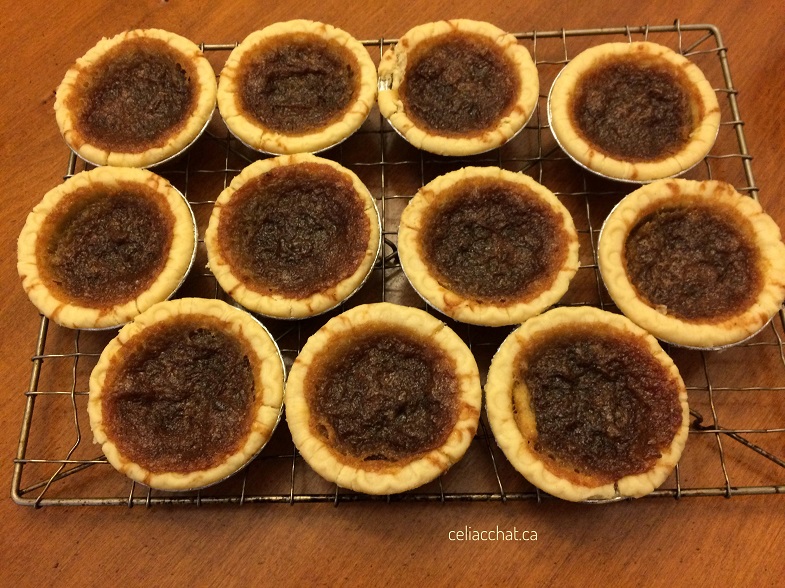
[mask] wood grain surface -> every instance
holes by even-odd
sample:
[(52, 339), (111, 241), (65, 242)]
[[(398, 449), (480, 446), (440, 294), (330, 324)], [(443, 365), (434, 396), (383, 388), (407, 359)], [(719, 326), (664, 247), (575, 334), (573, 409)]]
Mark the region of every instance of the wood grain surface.
[[(0, 585), (165, 586), (295, 585), (300, 586), (361, 585), (677, 585), (781, 585), (785, 566), (785, 502), (782, 496), (650, 499), (603, 506), (566, 504), (552, 499), (544, 502), (423, 504), (389, 503), (318, 504), (132, 508), (118, 507), (20, 507), (11, 502), (9, 490), (39, 319), (21, 288), (15, 269), (16, 239), (30, 209), (62, 179), (68, 152), (58, 133), (53, 111), (54, 91), (69, 65), (103, 37), (134, 27), (161, 27), (205, 43), (233, 42), (272, 22), (304, 17), (335, 24), (363, 40), (398, 36), (414, 25), (438, 19), (463, 17), (489, 21), (511, 32), (651, 24), (710, 23), (718, 26), (724, 37), (762, 204), (781, 226), (785, 226), (785, 180), (782, 169), (785, 123), (783, 58), (785, 54), (785, 12), (781, 0), (711, 2), (670, 0), (655, 3), (597, 0), (566, 2), (469, 0), (352, 3), (327, 0), (249, 2), (195, 1), (79, 2), (2, 2), (3, 39), (3, 96), (0, 111), (0, 172), (3, 202), (0, 273), (4, 287), (0, 308), (2, 324), (0, 430), (0, 509)], [(536, 531), (536, 542), (451, 542), (449, 532), (466, 529)], [(785, 426), (785, 396), (763, 409), (748, 395), (736, 402), (737, 411), (749, 410), (770, 425)], [(769, 373), (754, 360), (730, 355), (724, 369), (755, 378)], [(771, 450), (783, 457), (785, 449), (781, 436)]]

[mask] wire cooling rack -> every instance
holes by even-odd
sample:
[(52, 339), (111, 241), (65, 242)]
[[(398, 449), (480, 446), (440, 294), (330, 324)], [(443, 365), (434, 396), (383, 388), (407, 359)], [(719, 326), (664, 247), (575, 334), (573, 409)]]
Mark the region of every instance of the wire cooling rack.
[[(529, 49), (538, 67), (542, 87), (538, 107), (526, 128), (510, 143), (489, 153), (460, 160), (429, 155), (406, 144), (375, 109), (361, 129), (344, 143), (322, 154), (357, 172), (377, 200), (383, 224), (384, 248), (365, 287), (336, 311), (317, 318), (295, 322), (264, 321), (277, 340), (288, 368), (309, 336), (335, 314), (357, 304), (385, 300), (428, 309), (407, 283), (397, 259), (396, 237), (399, 214), (419, 187), (439, 175), (466, 165), (494, 165), (528, 174), (554, 191), (574, 217), (581, 244), (581, 266), (561, 305), (591, 305), (615, 311), (598, 273), (596, 251), (599, 226), (615, 203), (633, 188), (595, 177), (571, 162), (557, 146), (548, 128), (545, 104), (550, 85), (561, 68), (581, 50), (601, 42), (649, 39), (677, 50), (699, 65), (719, 95), (723, 116), (716, 145), (704, 161), (685, 176), (694, 179), (723, 179), (753, 198), (758, 198), (725, 46), (716, 26), (672, 25), (521, 33), (515, 36)], [(123, 505), (335, 502), (367, 500), (452, 501), (506, 501), (545, 498), (515, 471), (494, 443), (485, 415), (464, 459), (435, 481), (419, 489), (395, 496), (377, 497), (345, 491), (322, 480), (299, 456), (283, 420), (263, 452), (242, 471), (216, 486), (190, 493), (166, 493), (138, 485), (113, 470), (92, 440), (86, 413), (88, 377), (103, 347), (117, 332), (69, 331), (41, 317), (12, 483), (12, 498), (21, 505)], [(686, 381), (691, 409), (690, 435), (682, 459), (669, 480), (650, 497), (724, 496), (785, 493), (785, 314), (781, 313), (750, 342), (728, 350), (703, 352), (666, 346)], [(242, 168), (260, 157), (231, 137), (217, 114), (203, 137), (179, 160), (155, 170), (176, 185), (192, 203), (200, 233), (196, 264), (178, 295), (226, 298), (205, 266), (204, 231), (216, 196)], [(512, 328), (483, 328), (446, 321), (472, 348), (484, 376), (493, 353)], [(217, 72), (234, 44), (202, 45)], [(395, 39), (362, 42), (378, 58)], [(86, 164), (71, 154), (66, 177), (84, 169)]]

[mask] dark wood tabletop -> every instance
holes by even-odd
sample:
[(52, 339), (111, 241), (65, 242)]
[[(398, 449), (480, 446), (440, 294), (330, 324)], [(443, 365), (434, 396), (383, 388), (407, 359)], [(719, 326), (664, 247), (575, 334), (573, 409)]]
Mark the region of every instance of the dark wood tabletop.
[[(463, 502), (344, 501), (336, 508), (331, 503), (120, 506), (20, 506), (11, 501), (10, 488), (40, 318), (22, 290), (16, 271), (16, 241), (29, 211), (65, 175), (69, 152), (59, 135), (53, 112), (54, 91), (70, 65), (100, 39), (137, 26), (163, 28), (207, 44), (239, 42), (252, 31), (278, 21), (305, 17), (339, 26), (359, 39), (395, 38), (419, 23), (448, 18), (483, 19), (511, 32), (547, 31), (705, 23), (717, 26), (725, 46), (717, 48), (713, 38), (703, 42), (692, 58), (708, 70), (715, 89), (724, 83), (718, 57), (725, 47), (756, 184), (748, 185), (726, 91), (720, 93), (724, 125), (716, 152), (731, 155), (711, 161), (712, 174), (757, 197), (780, 226), (785, 226), (785, 177), (781, 172), (785, 129), (783, 57), (785, 53), (785, 11), (780, 0), (753, 2), (582, 2), (432, 1), (348, 3), (333, 0), (292, 2), (152, 1), (121, 3), (87, 0), (77, 3), (36, 2), (3, 4), (5, 50), (0, 121), (3, 203), (0, 268), (2, 283), (2, 402), (0, 406), (0, 517), (0, 567), (4, 585), (356, 585), (686, 585), (781, 585), (785, 564), (784, 498), (777, 495), (733, 495), (735, 487), (783, 487), (785, 470), (727, 435), (691, 435), (678, 487), (717, 489), (717, 497), (652, 497), (606, 505), (570, 504), (555, 499)], [(710, 354), (673, 351), (690, 391), (690, 404), (711, 423), (717, 410), (724, 426), (737, 429), (785, 427), (785, 374), (778, 327), (761, 336), (761, 346)], [(38, 398), (28, 456), (65, 458), (74, 439), (69, 389), (64, 396)], [(46, 497), (126, 495), (131, 484), (104, 464), (59, 481), (47, 490)], [(529, 531), (534, 541), (453, 541), (454, 532), (471, 530)], [(50, 361), (42, 374), (41, 389), (69, 388), (74, 363)], [(785, 434), (747, 434), (742, 437), (785, 460)], [(565, 38), (539, 38), (538, 61), (559, 60)], [(68, 350), (75, 339), (64, 328), (51, 328), (46, 349)], [(495, 454), (509, 491), (532, 492), (510, 470), (498, 449)], [(418, 186), (390, 171), (385, 189), (410, 196)], [(80, 456), (99, 457), (82, 413)], [(569, 55), (598, 41), (596, 37), (569, 39)], [(77, 391), (86, 391), (88, 360), (77, 368)], [(486, 448), (464, 468), (488, 468)], [(651, 39), (678, 48), (677, 34), (650, 35)], [(57, 465), (46, 464), (27, 480), (51, 477)], [(210, 60), (218, 71), (228, 52), (214, 52)], [(82, 351), (88, 352), (102, 340), (85, 335)], [(612, 182), (599, 186), (621, 194), (629, 188)], [(552, 78), (559, 66), (545, 66), (540, 69)], [(683, 34), (687, 44), (702, 37), (691, 32)], [(625, 40), (628, 35), (617, 33), (601, 40)], [(708, 169), (699, 166), (692, 177), (705, 177)], [(468, 491), (446, 481), (448, 492)], [(315, 484), (315, 492), (330, 492), (332, 487)], [(635, 28), (631, 38), (642, 41), (644, 34)], [(363, 157), (363, 145), (347, 146)], [(292, 466), (286, 465), (275, 475), (286, 476)], [(673, 476), (664, 487), (675, 493)], [(379, 129), (367, 122), (370, 138)], [(26, 495), (35, 499), (43, 487)], [(308, 475), (304, 463), (297, 476)]]

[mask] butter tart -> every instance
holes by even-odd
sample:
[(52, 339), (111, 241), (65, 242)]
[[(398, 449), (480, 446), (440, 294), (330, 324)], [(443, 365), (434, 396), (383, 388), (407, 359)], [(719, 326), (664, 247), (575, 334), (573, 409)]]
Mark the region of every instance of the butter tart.
[(93, 164), (133, 167), (149, 167), (175, 156), (197, 139), (211, 118), (216, 103), (216, 83), (214, 71), (196, 44), (178, 35), (158, 29), (144, 29), (123, 32), (109, 39), (104, 38), (69, 69), (57, 90), (54, 108), (59, 128), (66, 142), (80, 157)]
[(689, 413), (686, 390), (677, 368), (653, 337), (624, 317), (591, 307), (561, 307), (528, 320), (505, 340), (492, 360), (485, 389), (488, 418), (496, 441), (515, 468), (536, 487), (562, 499), (576, 501), (644, 496), (662, 484), (678, 462), (687, 438)]
[(379, 109), (397, 131), (415, 147), (440, 155), (461, 156), (485, 152), (505, 143), (523, 128), (535, 109), (539, 94), (539, 81), (536, 67), (527, 49), (511, 35), (488, 23), (463, 19), (426, 23), (409, 30), (394, 47), (385, 52), (379, 66)]
[(481, 389), (477, 366), (469, 349), (457, 335), (440, 321), (422, 310), (385, 303), (355, 307), (332, 319), (308, 340), (292, 367), (286, 389), (286, 417), (294, 442), (307, 463), (324, 478), (342, 487), (370, 494), (389, 494), (407, 491), (433, 480), (463, 456), (476, 432), (481, 404)]
[(579, 266), (577, 233), (569, 212), (549, 190), (528, 176), (494, 167), (468, 167), (438, 177), (422, 188), (408, 204), (401, 217), (398, 244), (401, 264), (414, 289), (438, 310), (459, 321), (490, 326), (517, 324), (551, 306), (563, 296)]
[(661, 340), (685, 346), (703, 348), (726, 346), (746, 339), (761, 329), (779, 309), (785, 297), (785, 249), (778, 226), (763, 210), (756, 200), (739, 194), (728, 184), (720, 181), (660, 180), (636, 190), (619, 203), (604, 224), (599, 242), (599, 267), (610, 296), (625, 315)]
[(375, 101), (377, 81), (375, 66), (363, 45), (346, 32), (333, 26), (308, 20), (292, 20), (271, 25), (246, 37), (232, 52), (221, 73), (218, 88), (219, 111), (231, 133), (252, 149), (274, 154), (287, 154), (321, 151), (341, 142), (359, 128), (367, 117)]
[(224, 290), (238, 302), (250, 310), (268, 316), (282, 318), (299, 318), (316, 315), (335, 307), (358, 290), (371, 271), (380, 247), (380, 220), (372, 196), (354, 173), (332, 161), (307, 154), (297, 154), (257, 161), (244, 169), (218, 197), (205, 236), (209, 267)]
[(720, 121), (720, 110), (714, 90), (699, 68), (686, 58), (666, 47), (650, 42), (605, 43), (583, 51), (562, 70), (554, 82), (548, 99), (548, 117), (555, 138), (567, 154), (581, 165), (601, 175), (625, 181), (645, 182), (677, 175), (697, 164), (710, 150), (716, 138)]
[(195, 255), (196, 237), (193, 215), (184, 197), (166, 180), (146, 170), (106, 166), (79, 173), (48, 192), (30, 214), (19, 237), (17, 269), (29, 298), (42, 314), (64, 326), (72, 328), (106, 328), (122, 325), (154, 304), (168, 298), (182, 283)]
[(88, 408), (91, 429), (111, 465), (137, 482), (162, 490), (185, 490), (203, 487), (220, 481), (246, 465), (261, 449), (270, 437), (280, 417), (283, 399), (284, 369), (278, 348), (265, 328), (248, 314), (221, 301), (187, 298), (156, 304), (125, 326), (104, 350), (90, 377)]

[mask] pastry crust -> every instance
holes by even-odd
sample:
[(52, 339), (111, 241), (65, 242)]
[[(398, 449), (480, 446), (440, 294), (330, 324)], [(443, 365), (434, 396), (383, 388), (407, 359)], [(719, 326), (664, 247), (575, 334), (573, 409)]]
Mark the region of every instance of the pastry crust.
[[(529, 481), (537, 487), (553, 495), (566, 500), (575, 501), (611, 499), (617, 497), (641, 497), (651, 492), (663, 483), (678, 462), (687, 439), (689, 423), (689, 411), (685, 386), (674, 363), (662, 349), (654, 338), (624, 317), (591, 307), (561, 307), (529, 320), (505, 339), (492, 361), (485, 388), (487, 415), (496, 441), (514, 467)], [(625, 476), (612, 483), (597, 480), (587, 474), (576, 475), (573, 469), (556, 464), (553, 460), (545, 460), (534, 448), (537, 435), (535, 416), (532, 410), (528, 388), (516, 377), (518, 355), (534, 337), (565, 325), (588, 325), (599, 330), (609, 330), (634, 335), (666, 370), (678, 387), (678, 401), (681, 406), (682, 422), (670, 445), (647, 472)]]
[[(393, 48), (386, 50), (379, 65), (379, 109), (393, 127), (410, 143), (420, 149), (441, 155), (462, 156), (480, 153), (499, 147), (518, 133), (530, 118), (537, 104), (539, 93), (539, 81), (537, 69), (527, 49), (517, 41), (515, 37), (488, 23), (464, 19), (457, 19), (429, 23), (417, 26), (408, 31)], [(419, 45), (436, 37), (448, 35), (454, 31), (486, 38), (497, 44), (519, 75), (518, 93), (517, 100), (509, 111), (503, 115), (494, 128), (465, 137), (458, 137), (435, 133), (431, 130), (418, 127), (407, 113), (398, 91), (405, 77), (410, 53)]]
[[(310, 338), (292, 366), (286, 389), (286, 418), (296, 446), (309, 465), (324, 478), (342, 487), (370, 494), (393, 494), (416, 488), (436, 478), (463, 456), (477, 430), (481, 401), (481, 390), (478, 370), (472, 354), (460, 338), (442, 322), (422, 310), (385, 303), (380, 303), (355, 307), (335, 317)], [(316, 359), (338, 341), (349, 336), (351, 331), (361, 329), (365, 332), (374, 327), (392, 326), (402, 328), (428, 340), (454, 361), (456, 378), (459, 390), (457, 402), (457, 421), (444, 444), (440, 447), (404, 463), (377, 461), (365, 462), (340, 453), (321, 439), (311, 428), (311, 412), (306, 397), (305, 382), (310, 368)]]
[[(652, 183), (633, 192), (620, 202), (605, 221), (601, 233), (598, 252), (599, 268), (609, 293), (619, 308), (626, 316), (661, 340), (680, 345), (699, 348), (719, 347), (737, 343), (755, 334), (778, 312), (785, 297), (785, 246), (782, 242), (779, 228), (754, 199), (740, 195), (730, 185), (723, 182), (670, 179)], [(721, 321), (686, 320), (667, 313), (665, 308), (652, 306), (639, 295), (627, 274), (625, 252), (627, 238), (640, 219), (658, 209), (691, 203), (709, 205), (715, 210), (726, 210), (733, 215), (733, 222), (751, 236), (760, 258), (760, 268), (763, 280), (756, 302), (739, 314)]]
[[(244, 169), (219, 196), (213, 209), (205, 236), (205, 243), (208, 254), (208, 266), (224, 290), (234, 299), (248, 309), (263, 315), (278, 318), (303, 318), (323, 313), (335, 307), (358, 290), (370, 273), (380, 248), (381, 224), (374, 199), (356, 174), (332, 161), (307, 154), (296, 154), (256, 161)], [(242, 281), (223, 254), (218, 236), (223, 210), (238, 190), (249, 181), (278, 167), (298, 165), (304, 163), (325, 165), (341, 173), (351, 180), (357, 196), (363, 204), (364, 213), (369, 220), (369, 234), (365, 254), (354, 273), (328, 289), (303, 298), (293, 298), (280, 293), (262, 294)]]
[[(104, 350), (90, 377), (88, 408), (91, 428), (96, 442), (101, 444), (108, 461), (119, 471), (134, 480), (151, 487), (164, 490), (186, 490), (200, 488), (220, 481), (236, 472), (254, 458), (270, 438), (280, 418), (283, 400), (284, 368), (278, 348), (266, 329), (248, 314), (221, 301), (192, 298), (185, 298), (156, 304), (123, 328)], [(226, 457), (221, 463), (208, 469), (186, 473), (170, 472), (154, 473), (129, 459), (120, 452), (112, 439), (108, 437), (103, 420), (103, 401), (106, 396), (105, 383), (113, 370), (121, 369), (124, 361), (124, 347), (135, 338), (144, 337), (146, 329), (177, 316), (212, 316), (225, 326), (225, 332), (240, 341), (251, 358), (255, 385), (254, 416), (245, 440), (235, 453)]]
[[(250, 34), (231, 53), (220, 75), (217, 98), (219, 110), (229, 130), (246, 145), (256, 150), (272, 154), (290, 154), (322, 151), (339, 143), (356, 131), (366, 119), (375, 101), (377, 83), (376, 70), (368, 52), (360, 42), (343, 30), (324, 23), (301, 19), (276, 23)], [(238, 102), (239, 87), (238, 76), (245, 57), (252, 55), (258, 46), (278, 37), (290, 36), (295, 34), (311, 35), (349, 51), (357, 61), (358, 91), (354, 102), (348, 105), (341, 118), (325, 127), (307, 133), (285, 134), (266, 127), (258, 121), (247, 116)]]
[[(67, 72), (57, 90), (54, 108), (59, 129), (68, 146), (85, 160), (95, 165), (107, 165), (129, 167), (151, 167), (177, 155), (195, 141), (209, 122), (216, 103), (216, 81), (213, 69), (197, 45), (185, 38), (170, 32), (158, 29), (139, 29), (123, 32), (109, 39), (104, 38), (75, 63)], [(145, 150), (137, 152), (111, 151), (90, 143), (79, 131), (77, 120), (78, 112), (69, 104), (80, 95), (84, 82), (83, 76), (90, 73), (94, 65), (109, 51), (125, 43), (133, 43), (135, 39), (156, 39), (164, 42), (173, 50), (182, 55), (183, 60), (191, 64), (196, 75), (191, 81), (194, 86), (195, 102), (189, 115), (182, 125), (156, 144), (152, 144)]]
[[(29, 215), (18, 240), (18, 254), (17, 269), (22, 281), (24, 290), (41, 313), (61, 325), (69, 328), (98, 329), (115, 327), (124, 324), (154, 304), (170, 297), (183, 281), (192, 263), (196, 250), (196, 232), (193, 214), (185, 198), (165, 179), (147, 170), (127, 168), (100, 167), (75, 175), (48, 192)], [(106, 308), (86, 306), (52, 290), (48, 285), (38, 261), (38, 251), (46, 245), (41, 230), (49, 214), (56, 210), (60, 202), (77, 192), (88, 195), (105, 187), (110, 189), (135, 184), (150, 188), (161, 197), (156, 204), (173, 215), (172, 239), (167, 258), (161, 270), (149, 287), (132, 299)]]
[[(573, 221), (569, 213), (552, 192), (525, 174), (512, 172), (495, 167), (468, 167), (440, 176), (422, 188), (408, 204), (401, 217), (398, 238), (398, 252), (402, 267), (415, 290), (429, 303), (445, 314), (459, 321), (480, 325), (495, 326), (518, 324), (544, 310), (558, 301), (568, 289), (570, 281), (579, 267), (579, 240)], [(496, 179), (522, 186), (530, 191), (560, 217), (566, 243), (566, 255), (561, 267), (550, 276), (550, 282), (541, 290), (525, 297), (496, 304), (475, 299), (461, 295), (440, 282), (430, 270), (422, 252), (421, 241), (421, 231), (427, 214), (432, 207), (444, 202), (449, 195), (449, 190), (461, 183), (481, 178)]]
[[(711, 150), (718, 132), (721, 113), (714, 90), (700, 69), (686, 58), (666, 47), (650, 42), (634, 42), (630, 43), (608, 43), (587, 49), (574, 58), (560, 73), (555, 80), (548, 97), (548, 119), (555, 138), (566, 153), (579, 164), (598, 174), (619, 180), (643, 183), (680, 174), (697, 164)], [(678, 152), (656, 160), (648, 161), (625, 161), (603, 152), (601, 148), (585, 140), (574, 126), (571, 114), (572, 102), (577, 84), (583, 76), (598, 64), (622, 56), (627, 56), (663, 64), (682, 74), (694, 92), (690, 92), (691, 97), (694, 127), (687, 142)]]

